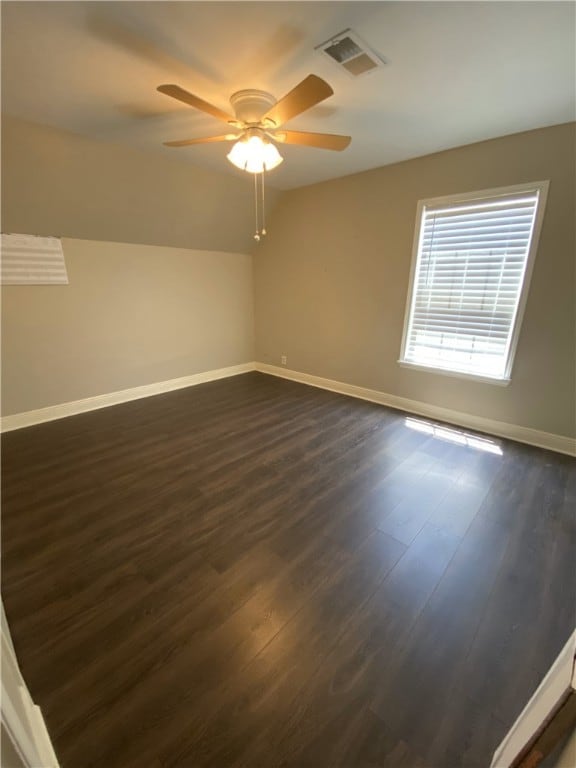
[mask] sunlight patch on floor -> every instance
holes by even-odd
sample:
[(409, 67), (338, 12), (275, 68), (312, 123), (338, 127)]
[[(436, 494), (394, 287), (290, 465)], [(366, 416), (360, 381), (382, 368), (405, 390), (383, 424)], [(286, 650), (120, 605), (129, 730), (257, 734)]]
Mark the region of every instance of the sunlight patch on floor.
[(411, 429), (431, 435), (435, 438), (462, 445), (475, 449), (499, 455), (503, 455), (502, 449), (495, 441), (467, 433), (457, 429), (437, 425), (410, 417), (405, 418), (405, 425)]

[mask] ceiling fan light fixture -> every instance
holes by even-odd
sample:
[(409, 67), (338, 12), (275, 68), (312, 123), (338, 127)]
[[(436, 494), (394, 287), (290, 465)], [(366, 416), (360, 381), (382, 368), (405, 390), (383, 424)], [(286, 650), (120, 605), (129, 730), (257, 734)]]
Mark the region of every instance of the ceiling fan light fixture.
[(226, 158), (235, 166), (241, 170), (256, 174), (265, 171), (269, 171), (275, 168), (284, 160), (274, 145), (257, 135), (252, 135), (235, 143)]
[(241, 138), (232, 134), (165, 142), (168, 147), (179, 147), (238, 139), (226, 157), (237, 168), (253, 175), (255, 208), (255, 240), (259, 241), (266, 233), (265, 216), (265, 172), (272, 170), (282, 163), (283, 159), (273, 141), (338, 151), (345, 149), (351, 141), (349, 136), (292, 131), (276, 131), (285, 123), (333, 95), (333, 91), (329, 84), (316, 75), (310, 74), (278, 101), (270, 93), (252, 89), (238, 91), (230, 96), (234, 117), (175, 84), (165, 84), (158, 87), (158, 91), (210, 115), (241, 131)]

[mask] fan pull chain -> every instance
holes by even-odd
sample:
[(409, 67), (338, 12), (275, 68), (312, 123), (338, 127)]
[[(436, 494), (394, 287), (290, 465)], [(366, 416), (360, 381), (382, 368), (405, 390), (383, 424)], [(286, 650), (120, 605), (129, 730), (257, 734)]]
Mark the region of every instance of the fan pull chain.
[(265, 208), (265, 174), (266, 168), (264, 164), (263, 165), (262, 175), (261, 182), (261, 206), (262, 222), (261, 235), (266, 236)]
[(254, 238), (256, 241), (260, 241), (259, 221), (258, 212), (258, 174), (254, 174), (254, 185), (255, 207), (255, 231)]
[[(263, 171), (259, 174), (255, 172), (254, 177), (255, 213), (255, 231), (254, 238), (256, 241), (260, 241), (262, 237), (266, 235), (265, 218), (265, 167), (263, 164)], [(258, 180), (260, 177), (260, 195), (258, 188)], [(260, 212), (259, 209), (259, 202), (260, 204)]]

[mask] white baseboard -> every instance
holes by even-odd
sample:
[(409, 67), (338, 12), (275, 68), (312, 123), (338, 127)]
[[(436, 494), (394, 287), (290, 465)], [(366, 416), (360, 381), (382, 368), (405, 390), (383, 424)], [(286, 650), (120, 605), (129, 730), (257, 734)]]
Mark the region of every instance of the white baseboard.
[(263, 363), (250, 362), (179, 378), (105, 394), (4, 417), (1, 421), (1, 431), (6, 432), (118, 404), (245, 373), (253, 370), (387, 406), (399, 410), (458, 425), (490, 434), (576, 457), (576, 440), (566, 437), (448, 409), (390, 394)]
[(496, 436), (509, 439), (576, 457), (576, 440), (571, 438), (494, 420), (417, 401), (386, 393), (275, 366), (257, 362), (255, 366), (257, 371), (372, 402), (410, 413), (476, 430)]
[(59, 419), (110, 406), (163, 393), (233, 376), (255, 370), (255, 363), (250, 362), (243, 364), (217, 369), (169, 380), (87, 398), (3, 417), (1, 421), (1, 431), (5, 432)]

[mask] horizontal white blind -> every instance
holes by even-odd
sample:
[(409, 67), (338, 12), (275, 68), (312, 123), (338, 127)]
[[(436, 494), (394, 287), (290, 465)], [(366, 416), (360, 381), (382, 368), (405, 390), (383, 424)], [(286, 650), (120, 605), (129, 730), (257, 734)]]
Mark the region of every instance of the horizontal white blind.
[(2, 284), (68, 284), (68, 279), (61, 240), (54, 237), (39, 237), (30, 235), (10, 234), (2, 234), (0, 254)]
[(460, 203), (434, 208), (425, 208), (422, 215), (418, 254), (404, 355), (406, 361), (438, 368), (498, 378), (505, 377), (512, 334), (526, 268), (538, 202), (538, 191)]

